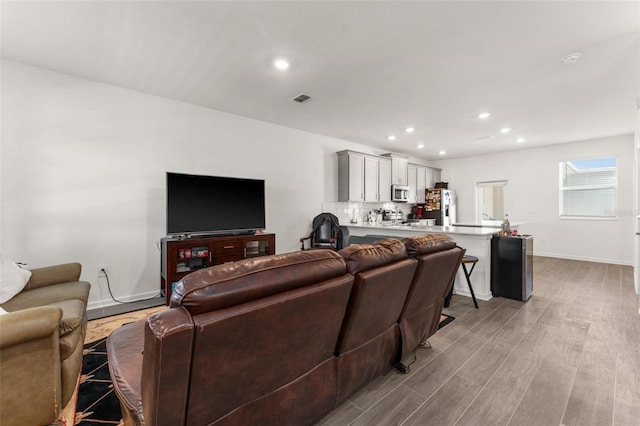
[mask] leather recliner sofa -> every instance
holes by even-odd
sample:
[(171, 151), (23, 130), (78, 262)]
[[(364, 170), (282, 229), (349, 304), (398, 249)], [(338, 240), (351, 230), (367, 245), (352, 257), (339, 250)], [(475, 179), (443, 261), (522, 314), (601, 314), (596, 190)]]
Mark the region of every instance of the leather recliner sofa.
[(408, 257), (404, 243), (398, 240), (386, 239), (373, 244), (353, 245), (338, 252), (346, 261), (348, 271), (354, 275), (354, 284), (336, 349), (338, 360), (338, 403), (381, 374), (392, 369), (397, 356), (400, 339), (400, 331), (398, 323), (417, 265), (417, 261)]
[[(417, 240), (412, 246), (409, 241), (387, 240), (346, 248), (337, 253), (330, 250), (313, 250), (251, 259), (207, 268), (190, 274), (177, 284), (168, 309), (141, 321), (123, 326), (113, 332), (107, 342), (110, 371), (126, 425), (309, 425), (319, 420), (350, 395), (393, 366), (401, 355), (402, 329), (400, 319), (407, 310), (407, 298), (415, 284), (421, 260), (408, 255), (405, 247), (425, 245)], [(457, 257), (462, 250), (443, 235), (430, 241), (429, 255), (450, 250)], [(455, 271), (450, 271), (439, 285), (436, 295), (447, 294)], [(404, 351), (408, 353), (416, 349), (412, 342)]]
[(151, 316), (147, 321), (128, 324), (114, 331), (107, 341), (109, 365), (116, 393), (120, 400), (125, 424), (148, 425), (300, 425), (312, 423), (334, 407), (336, 398), (337, 362), (334, 351), (353, 284), (353, 276), (347, 273), (343, 259), (332, 250), (312, 250), (264, 257), (219, 265), (194, 272), (176, 284), (170, 303), (171, 308)]
[(408, 372), (409, 364), (412, 355), (419, 346), (424, 346), (429, 338), (437, 331), (439, 325), (445, 298), (449, 293), (462, 260), (465, 250), (457, 246), (453, 240), (442, 234), (427, 234), (409, 238), (404, 240), (408, 255), (419, 262), (399, 320), (399, 326), (402, 338), (397, 356), (396, 367), (403, 372)]
[(82, 366), (83, 348), (87, 319), (86, 310), (90, 287), (89, 282), (79, 281), (82, 267), (78, 262), (33, 269), (32, 274), (24, 289), (11, 299), (0, 306), (9, 313), (0, 316), (0, 422), (3, 426), (44, 425), (55, 423), (61, 411), (72, 398)]

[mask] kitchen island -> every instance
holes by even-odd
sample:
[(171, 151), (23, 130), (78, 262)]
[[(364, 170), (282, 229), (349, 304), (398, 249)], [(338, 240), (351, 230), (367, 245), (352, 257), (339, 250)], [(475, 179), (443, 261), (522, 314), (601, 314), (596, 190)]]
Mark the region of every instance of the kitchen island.
[[(490, 283), (491, 279), (491, 237), (500, 230), (494, 227), (446, 226), (428, 226), (416, 224), (389, 225), (383, 224), (350, 224), (342, 227), (347, 228), (350, 236), (380, 236), (404, 238), (416, 235), (442, 233), (449, 235), (458, 245), (466, 250), (466, 254), (476, 256), (479, 260), (471, 276), (471, 281), (476, 298), (482, 300), (488, 300), (492, 298)], [(456, 294), (471, 296), (461, 267), (456, 277), (454, 290)]]

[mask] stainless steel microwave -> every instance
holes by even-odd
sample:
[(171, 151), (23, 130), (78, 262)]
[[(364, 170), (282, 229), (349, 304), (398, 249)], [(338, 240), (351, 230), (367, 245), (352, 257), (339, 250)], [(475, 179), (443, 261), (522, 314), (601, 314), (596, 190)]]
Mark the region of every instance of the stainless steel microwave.
[(391, 190), (391, 197), (393, 202), (409, 202), (409, 187), (404, 185), (392, 185)]

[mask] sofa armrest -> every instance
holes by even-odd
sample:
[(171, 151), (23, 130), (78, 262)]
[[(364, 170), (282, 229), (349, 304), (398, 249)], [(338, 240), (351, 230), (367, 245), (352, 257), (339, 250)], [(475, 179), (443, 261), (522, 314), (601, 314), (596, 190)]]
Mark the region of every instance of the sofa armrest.
[(62, 316), (61, 308), (53, 306), (42, 306), (5, 314), (0, 316), (0, 422), (3, 426), (22, 425), (50, 424), (55, 421), (61, 408), (61, 365), (59, 343), (59, 323)]
[(58, 331), (61, 318), (62, 318), (62, 311), (59, 307), (53, 306), (43, 306), (21, 310), (5, 314), (0, 316), (0, 350), (20, 343), (49, 337)]
[(66, 263), (68, 264), (63, 264), (44, 267), (31, 270), (32, 274), (24, 289), (24, 291), (60, 283), (79, 281), (81, 270), (81, 263)]

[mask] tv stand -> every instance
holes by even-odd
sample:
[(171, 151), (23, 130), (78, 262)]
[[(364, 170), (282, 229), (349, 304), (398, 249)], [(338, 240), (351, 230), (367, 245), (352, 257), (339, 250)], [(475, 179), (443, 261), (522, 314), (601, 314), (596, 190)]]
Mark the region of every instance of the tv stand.
[(173, 288), (184, 276), (199, 269), (224, 263), (262, 256), (275, 254), (275, 234), (265, 233), (204, 236), (192, 236), (188, 238), (165, 237), (161, 241), (161, 290), (168, 306)]
[(180, 240), (182, 241), (187, 240), (208, 238), (217, 237), (225, 237), (243, 235), (259, 235), (263, 233), (253, 230), (244, 230), (242, 231), (232, 231), (210, 234), (188, 234), (190, 233), (182, 234), (177, 234), (165, 237), (164, 238), (168, 240)]

